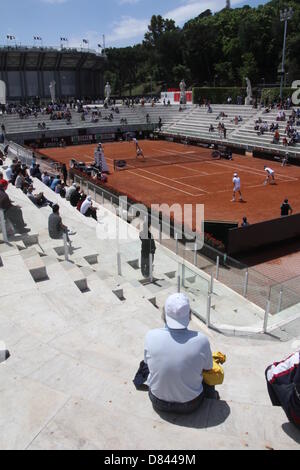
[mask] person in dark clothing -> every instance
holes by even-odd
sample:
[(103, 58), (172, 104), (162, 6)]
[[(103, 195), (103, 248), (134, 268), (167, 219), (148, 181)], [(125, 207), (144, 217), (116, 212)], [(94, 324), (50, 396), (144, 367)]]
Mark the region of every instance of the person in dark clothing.
[(152, 254), (152, 263), (154, 260), (154, 256), (156, 249), (156, 247), (155, 242), (151, 233), (149, 229), (145, 230), (143, 230), (140, 234), (141, 244), (142, 242), (141, 251), (141, 271), (144, 277), (148, 279), (150, 272), (150, 254)]
[(69, 236), (71, 234), (72, 234), (68, 229), (62, 222), (61, 215), (60, 217), (59, 210), (59, 206), (56, 204), (52, 207), (53, 213), (49, 215), (48, 222), (48, 229), (49, 235), (51, 239), (62, 239), (64, 234), (66, 234), (67, 241), (71, 247), (71, 242)]
[(66, 186), (67, 182), (68, 173), (67, 169), (66, 164), (63, 164), (62, 167), (61, 171), (63, 178), (64, 183)]
[(289, 203), (288, 199), (285, 199), (282, 205), (281, 206), (281, 217), (284, 217), (292, 214), (293, 212), (293, 210)]
[(273, 363), (266, 369), (265, 374), (269, 396), (273, 406), (281, 406), (286, 414), (288, 420), (292, 423), (300, 430), (300, 352), (298, 351), (282, 361)]
[(70, 203), (73, 207), (77, 207), (78, 203), (80, 200), (81, 196), (80, 191), (80, 187), (78, 186), (77, 185), (75, 191), (72, 192), (70, 196)]
[(5, 191), (2, 183), (0, 183), (0, 209), (4, 211), (5, 219), (9, 220), (13, 226), (16, 232), (20, 234), (25, 234), (31, 231), (27, 228), (23, 218), (22, 209), (18, 206), (14, 206), (11, 202), (8, 196)]

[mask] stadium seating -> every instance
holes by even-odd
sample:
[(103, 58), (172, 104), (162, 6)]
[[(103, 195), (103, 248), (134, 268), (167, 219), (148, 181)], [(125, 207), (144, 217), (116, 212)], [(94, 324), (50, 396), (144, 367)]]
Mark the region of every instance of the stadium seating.
[[(5, 405), (1, 412), (1, 418), (6, 425), (0, 437), (0, 447), (4, 449), (113, 449), (180, 449), (244, 449), (297, 449), (300, 436), (287, 421), (282, 410), (271, 406), (264, 381), (264, 368), (274, 360), (288, 354), (292, 347), (292, 338), (287, 342), (269, 342), (254, 338), (245, 339), (222, 336), (216, 331), (209, 330), (194, 317), (192, 326), (208, 335), (214, 350), (220, 350), (227, 354), (228, 360), (225, 366), (226, 381), (219, 389), (221, 400), (206, 400), (200, 411), (189, 417), (161, 417), (154, 412), (147, 395), (135, 391), (132, 380), (142, 358), (144, 336), (149, 329), (161, 326), (160, 311), (168, 294), (177, 290), (177, 278), (172, 275), (177, 268), (178, 260), (167, 250), (159, 245), (155, 258), (154, 276), (158, 281), (154, 284), (140, 284), (141, 274), (134, 264), (139, 256), (140, 243), (135, 229), (120, 221), (131, 232), (132, 240), (120, 240), (120, 245), (101, 236), (107, 227), (114, 224), (116, 216), (99, 206), (98, 214), (100, 223), (83, 216), (66, 202), (35, 178), (34, 185), (37, 191), (44, 191), (46, 197), (60, 205), (63, 222), (78, 233), (73, 237), (74, 250), (68, 262), (64, 261), (61, 241), (50, 240), (47, 231), (48, 207), (39, 209), (19, 190), (9, 186), (8, 195), (22, 207), (24, 217), (32, 231), (28, 236), (12, 238), (9, 245), (0, 243), (1, 306), (0, 323), (1, 339), (11, 353), (11, 358), (1, 366), (1, 400)], [(212, 316), (218, 322), (232, 322), (236, 325), (261, 322), (263, 312), (219, 283), (215, 281)], [(205, 312), (205, 295), (195, 280), (195, 271), (191, 271), (186, 280), (194, 287), (189, 290), (193, 306), (198, 301)], [(121, 254), (122, 277), (117, 272), (116, 253), (119, 249)], [(205, 280), (210, 279), (204, 272), (196, 271)]]

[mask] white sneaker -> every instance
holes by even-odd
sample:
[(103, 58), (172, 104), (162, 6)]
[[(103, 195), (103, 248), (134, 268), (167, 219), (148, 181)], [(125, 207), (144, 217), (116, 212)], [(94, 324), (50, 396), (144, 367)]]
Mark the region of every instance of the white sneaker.
[(76, 235), (77, 232), (71, 231), (72, 230), (68, 230), (68, 235), (73, 236), (71, 235)]

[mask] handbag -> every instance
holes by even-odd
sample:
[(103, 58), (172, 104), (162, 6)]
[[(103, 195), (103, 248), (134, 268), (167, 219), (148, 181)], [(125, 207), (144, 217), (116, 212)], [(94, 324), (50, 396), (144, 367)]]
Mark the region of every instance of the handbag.
[(223, 384), (224, 378), (224, 371), (221, 365), (219, 364), (222, 364), (226, 362), (226, 355), (223, 354), (219, 352), (215, 352), (217, 353), (213, 353), (213, 367), (211, 370), (207, 371), (203, 371), (203, 379), (206, 384), (210, 386), (214, 386)]

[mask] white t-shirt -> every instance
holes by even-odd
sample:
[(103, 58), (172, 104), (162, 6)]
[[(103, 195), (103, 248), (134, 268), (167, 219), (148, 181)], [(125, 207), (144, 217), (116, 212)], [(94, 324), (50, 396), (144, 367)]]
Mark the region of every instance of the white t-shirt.
[(241, 185), (241, 181), (239, 177), (235, 177), (233, 178), (234, 190), (240, 190)]
[(272, 169), (267, 167), (266, 169), (265, 167), (265, 170), (268, 174), (273, 175), (274, 174), (274, 170), (272, 170)]
[(90, 207), (92, 206), (92, 202), (86, 199), (85, 199), (82, 204), (80, 210), (81, 214), (85, 215), (85, 214)]
[(148, 365), (150, 373), (148, 377), (147, 384), (154, 396), (161, 400), (174, 403), (186, 403), (198, 397), (203, 391), (203, 378), (202, 374), (203, 370), (210, 370), (213, 366), (212, 354), (208, 338), (200, 332), (192, 331), (187, 329), (181, 330), (171, 330), (166, 327), (159, 329), (151, 330), (146, 336), (145, 343), (144, 360)]

